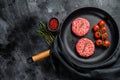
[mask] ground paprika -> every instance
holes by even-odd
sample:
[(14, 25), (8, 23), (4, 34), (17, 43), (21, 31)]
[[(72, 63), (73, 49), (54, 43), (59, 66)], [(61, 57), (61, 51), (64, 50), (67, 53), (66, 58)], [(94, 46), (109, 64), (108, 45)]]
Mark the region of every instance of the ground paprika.
[(59, 22), (57, 18), (51, 18), (49, 22), (49, 29), (52, 30), (57, 30), (59, 25)]

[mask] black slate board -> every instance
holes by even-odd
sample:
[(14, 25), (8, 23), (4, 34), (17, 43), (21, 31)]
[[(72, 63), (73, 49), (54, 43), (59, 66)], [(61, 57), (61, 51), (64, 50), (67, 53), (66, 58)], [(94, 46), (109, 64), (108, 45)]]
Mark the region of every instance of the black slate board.
[[(0, 80), (78, 80), (78, 77), (73, 77), (62, 67), (61, 66), (59, 77), (53, 70), (49, 57), (45, 59), (34, 64), (27, 64), (26, 59), (31, 56), (35, 54), (45, 50), (48, 49), (46, 42), (42, 39), (34, 32), (38, 27), (38, 22), (41, 21), (47, 23), (50, 18), (54, 16), (57, 17), (60, 21), (60, 23), (73, 11), (80, 8), (85, 7), (97, 7), (102, 9), (109, 13), (115, 20), (120, 30), (120, 22), (119, 24), (120, 16), (120, 5), (119, 7), (120, 1), (118, 0), (76, 0), (78, 1), (70, 0), (63, 0), (59, 1), (53, 0), (0, 0)], [(106, 69), (110, 71), (104, 71), (105, 68), (97, 70), (94, 70), (90, 73), (96, 73), (96, 75), (92, 75), (92, 77), (101, 77), (110, 80), (115, 80), (113, 79), (119, 80), (120, 66), (120, 65), (116, 65), (112, 67), (112, 71), (109, 67)], [(120, 60), (118, 59), (115, 64), (119, 64)], [(110, 76), (114, 76), (112, 77), (109, 79)], [(84, 80), (83, 78), (80, 80)], [(65, 75), (62, 74), (64, 73)]]

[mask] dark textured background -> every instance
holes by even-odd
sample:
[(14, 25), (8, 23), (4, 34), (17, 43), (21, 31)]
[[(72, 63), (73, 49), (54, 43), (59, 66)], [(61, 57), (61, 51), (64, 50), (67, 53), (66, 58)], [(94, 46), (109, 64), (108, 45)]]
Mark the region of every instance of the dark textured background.
[[(38, 22), (42, 21), (46, 23), (47, 23), (50, 18), (54, 16), (59, 18), (60, 23), (73, 11), (79, 8), (86, 7), (95, 7), (100, 8), (104, 10), (110, 14), (115, 20), (120, 30), (120, 5), (120, 0), (0, 0), (0, 80), (79, 80), (77, 79), (70, 79), (69, 77), (69, 73), (65, 72), (63, 74), (57, 75), (53, 70), (53, 69), (51, 65), (50, 59), (49, 57), (38, 62), (33, 64), (28, 64), (25, 59), (35, 54), (45, 50), (48, 49), (46, 42), (38, 36), (35, 32), (36, 29), (38, 29)], [(67, 74), (67, 77), (64, 75), (65, 74)]]

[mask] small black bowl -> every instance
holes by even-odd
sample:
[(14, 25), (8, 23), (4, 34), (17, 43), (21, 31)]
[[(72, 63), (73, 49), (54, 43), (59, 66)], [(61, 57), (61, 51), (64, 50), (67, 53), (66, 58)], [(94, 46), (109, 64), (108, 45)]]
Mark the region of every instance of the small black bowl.
[[(56, 17), (52, 17), (49, 21), (47, 25), (49, 30), (50, 31), (55, 34), (58, 33), (59, 27), (59, 21)], [(49, 25), (50, 25), (50, 21), (54, 19), (57, 20), (58, 24), (58, 27), (54, 30), (51, 29)]]

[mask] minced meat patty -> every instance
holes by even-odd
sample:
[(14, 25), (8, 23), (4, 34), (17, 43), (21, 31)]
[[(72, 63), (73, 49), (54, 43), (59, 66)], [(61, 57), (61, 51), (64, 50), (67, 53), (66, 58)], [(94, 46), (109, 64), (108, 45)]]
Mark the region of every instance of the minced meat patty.
[(76, 50), (79, 55), (83, 57), (88, 57), (94, 54), (95, 48), (94, 44), (90, 39), (86, 38), (82, 38), (79, 40), (78, 41), (76, 44)]
[(77, 19), (73, 20), (72, 25), (72, 32), (76, 35), (80, 37), (81, 36), (83, 36), (87, 34), (90, 28), (90, 24), (88, 20), (84, 18), (75, 18)]

